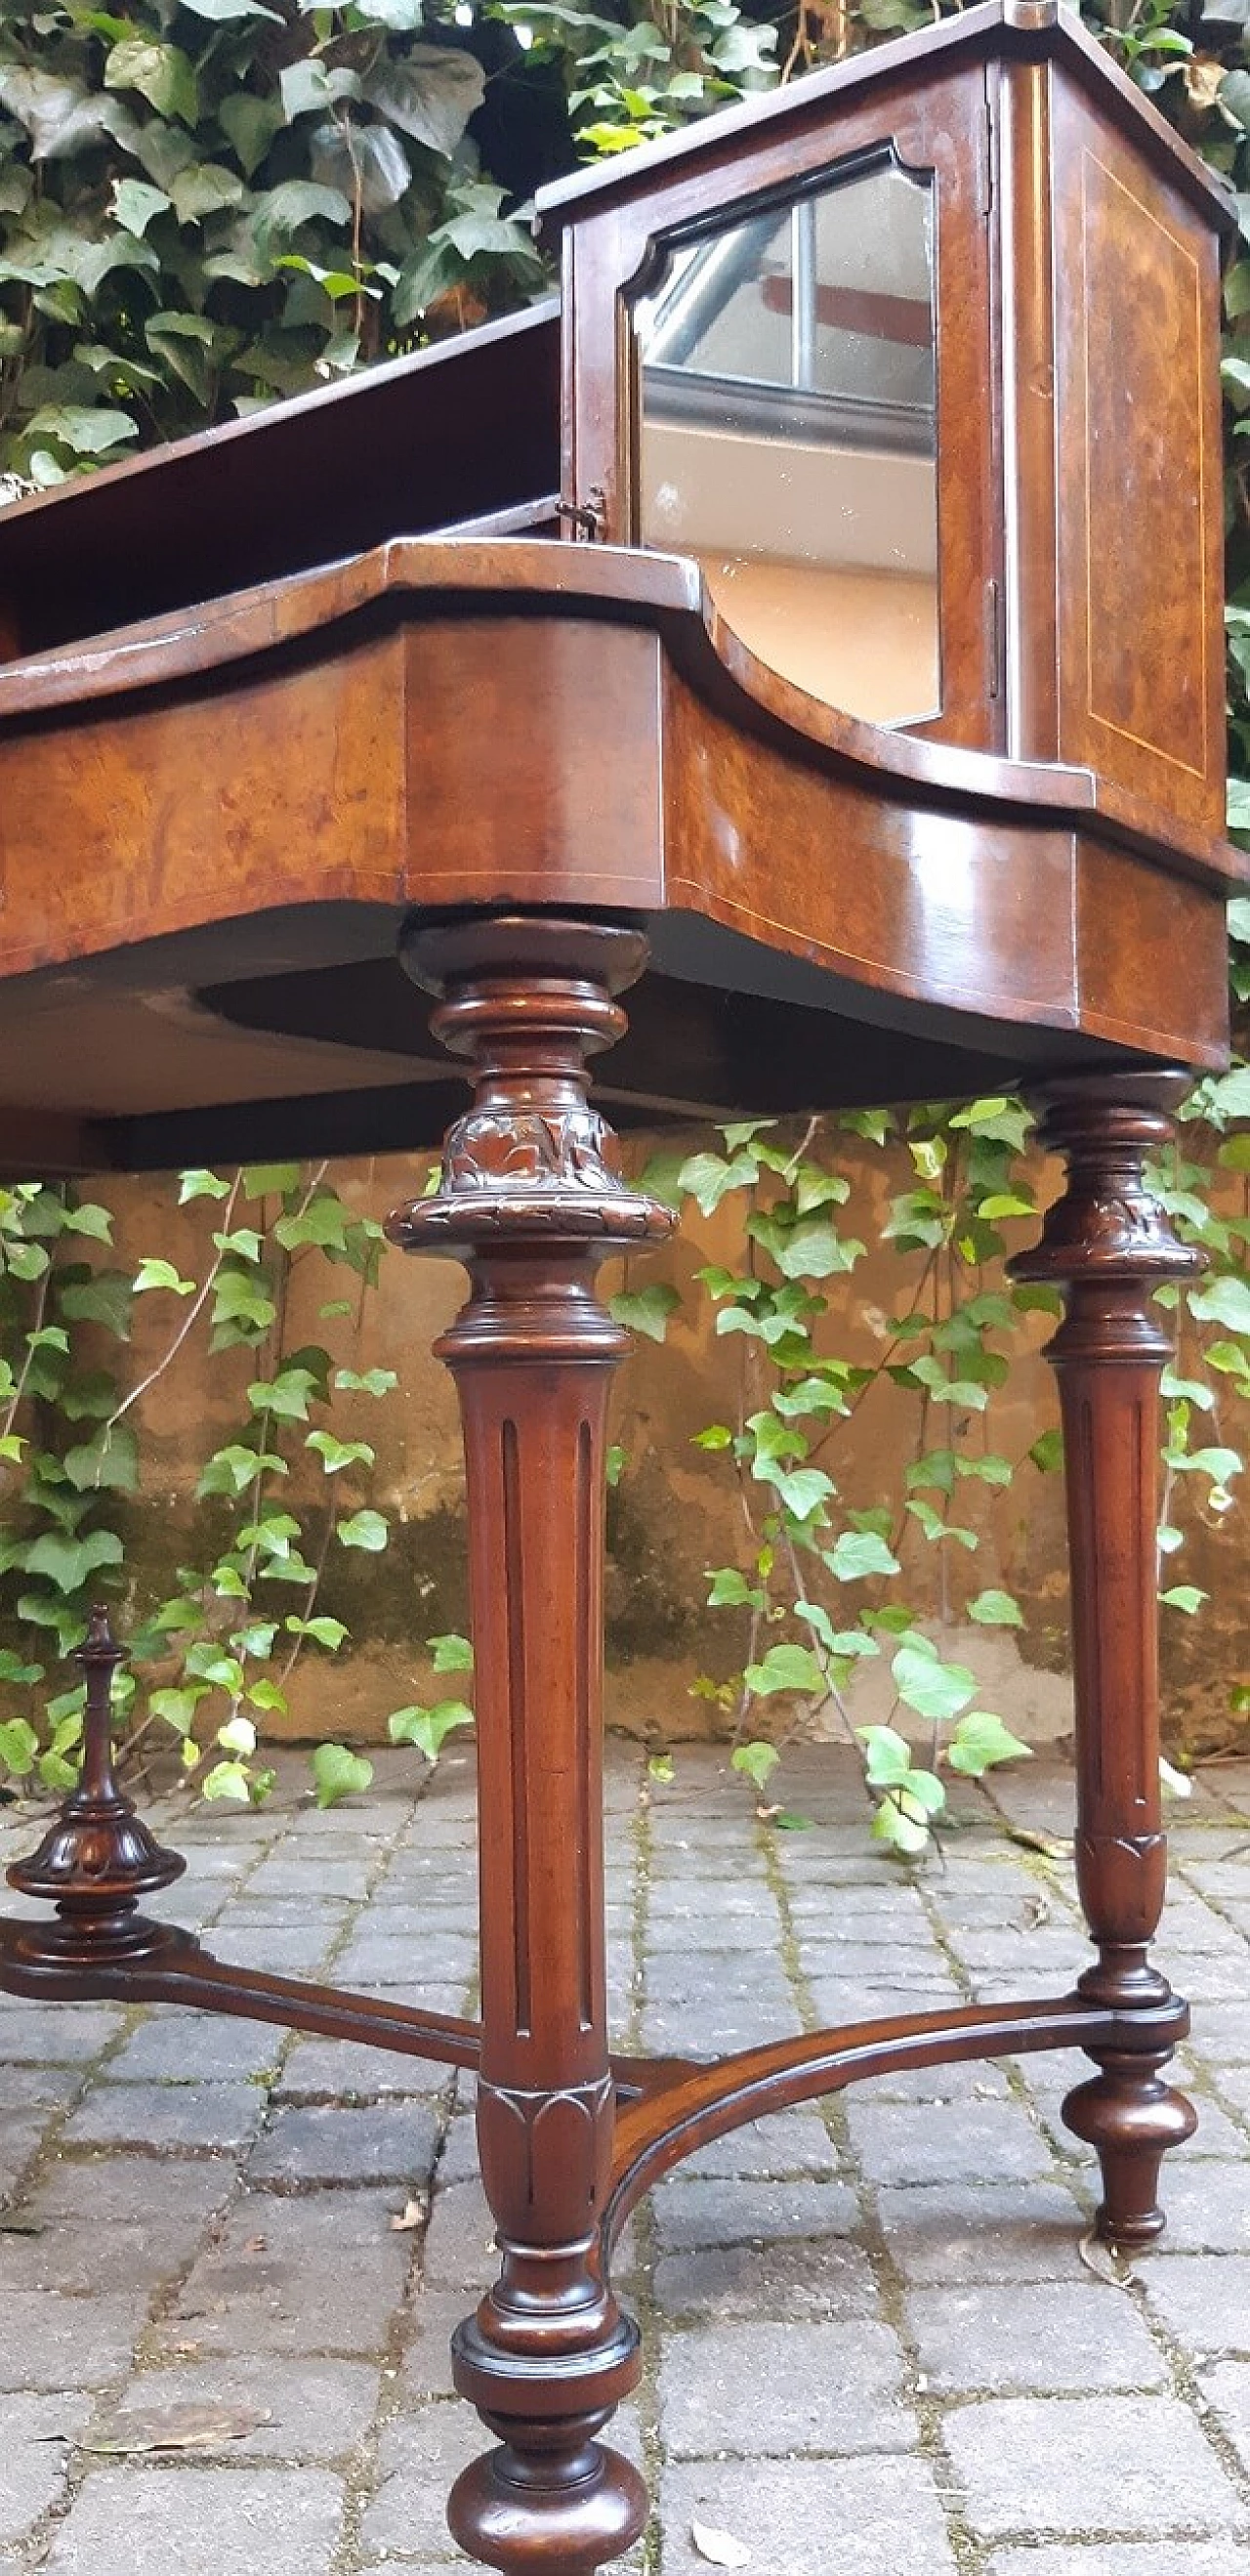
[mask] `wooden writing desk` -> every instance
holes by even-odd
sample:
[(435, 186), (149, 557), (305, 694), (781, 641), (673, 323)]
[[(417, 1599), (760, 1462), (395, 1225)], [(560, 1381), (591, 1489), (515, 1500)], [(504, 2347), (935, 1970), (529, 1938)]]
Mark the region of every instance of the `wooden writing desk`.
[[(1224, 842), (1217, 388), (1219, 192), (1147, 105), (1059, 12), (990, 5), (564, 188), (546, 210), (564, 245), (563, 303), (12, 510), (0, 520), (0, 1140), (8, 1173), (132, 1170), (250, 1155), (447, 1143), (438, 1191), (392, 1217), (392, 1241), (466, 1263), (471, 1296), (441, 1344), (464, 1406), (478, 1696), (483, 1965), (480, 2025), (229, 1967), (136, 1908), (175, 1874), (112, 1782), (107, 1695), (118, 1654), (101, 1613), (81, 1653), (91, 1690), (84, 1780), (15, 1884), (57, 1912), (0, 1928), (0, 1985), (17, 1994), (174, 2000), (359, 2039), (477, 2069), (480, 2154), (503, 2254), (500, 2282), (455, 2339), (456, 2381), (501, 2439), (454, 2487), (451, 2526), (466, 2550), (514, 2575), (583, 2576), (629, 2546), (646, 2516), (641, 2478), (596, 2437), (638, 2374), (637, 2334), (610, 2291), (610, 2248), (640, 2191), (695, 2147), (760, 2114), (887, 2068), (1074, 2045), (1096, 2062), (1064, 2113), (1102, 2158), (1105, 2232), (1131, 2244), (1156, 2232), (1159, 2159), (1194, 2117), (1161, 2076), (1187, 2014), (1147, 1955), (1163, 1902), (1153, 1556), (1161, 1285), (1193, 1272), (1145, 1179), (1190, 1071), (1226, 1061), (1225, 898), (1246, 868)], [(1069, 1183), (1018, 1275), (1059, 1285), (1067, 1313), (1053, 1343), (1066, 1427), (1079, 1754), (1078, 1874), (1095, 1956), (1074, 1994), (855, 2025), (704, 2063), (612, 2059), (605, 2028), (600, 1777), (604, 1423), (609, 1376), (628, 1346), (594, 1292), (603, 1257), (665, 1239), (670, 1215), (621, 1180), (608, 1120), (921, 1098), (1029, 1084)], [(475, 1090), (462, 1115), (448, 1049)]]

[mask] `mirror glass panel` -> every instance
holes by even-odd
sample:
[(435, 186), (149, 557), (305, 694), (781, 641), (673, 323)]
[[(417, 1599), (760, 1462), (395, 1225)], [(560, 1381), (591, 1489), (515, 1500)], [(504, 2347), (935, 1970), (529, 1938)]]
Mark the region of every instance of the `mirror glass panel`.
[(643, 544), (696, 556), (728, 623), (772, 669), (834, 706), (882, 725), (915, 722), (940, 712), (934, 301), (933, 181), (886, 158), (783, 204), (667, 245), (659, 280), (633, 308), (640, 363), (640, 532)]

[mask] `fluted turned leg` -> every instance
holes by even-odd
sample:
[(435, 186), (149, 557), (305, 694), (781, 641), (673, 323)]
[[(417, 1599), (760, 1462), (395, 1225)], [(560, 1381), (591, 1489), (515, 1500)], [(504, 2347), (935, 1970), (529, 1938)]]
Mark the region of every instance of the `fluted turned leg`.
[(1144, 1178), (1144, 1158), (1167, 1143), (1188, 1076), (1167, 1073), (1064, 1079), (1040, 1093), (1041, 1141), (1067, 1158), (1067, 1189), (1046, 1218), (1041, 1244), (1012, 1264), (1016, 1277), (1062, 1287), (1066, 1314), (1047, 1351), (1058, 1376), (1065, 1444), (1077, 1740), (1077, 1878), (1097, 1961), (1079, 1981), (1083, 1995), (1124, 2012), (1124, 2047), (1091, 2052), (1101, 2072), (1070, 2095), (1062, 2108), (1066, 2125), (1099, 2152), (1104, 2192), (1099, 2232), (1128, 2247), (1151, 2240), (1165, 2224), (1156, 2196), (1162, 2155), (1194, 2132), (1192, 2105), (1160, 2079), (1183, 2010), (1148, 1955), (1166, 1893), (1166, 1849), (1161, 1818), (1156, 1560), (1160, 1376), (1174, 1346), (1153, 1290), (1200, 1267), (1200, 1255), (1178, 1242)]
[(183, 1858), (157, 1844), (116, 1782), (113, 1769), (111, 1701), (114, 1675), (126, 1652), (114, 1641), (106, 1609), (96, 1606), (90, 1615), (87, 1638), (74, 1656), (87, 1684), (81, 1776), (35, 1854), (7, 1869), (8, 1882), (21, 1893), (55, 1905), (56, 1920), (21, 1927), (22, 1963), (89, 1967), (148, 1956), (188, 1936), (142, 1917), (139, 1900), (174, 1882), (186, 1868)]
[(395, 1214), (386, 1230), (404, 1249), (452, 1252), (470, 1270), (470, 1301), (438, 1347), (457, 1379), (465, 1431), (479, 1754), (483, 2044), (476, 2113), (482, 2170), (502, 2258), (499, 2280), (453, 2341), (454, 2378), (502, 2444), (458, 2479), (448, 2509), (453, 2536), (471, 2554), (514, 2575), (588, 2576), (629, 2547), (646, 2522), (647, 2492), (633, 2467), (596, 2438), (639, 2372), (637, 2327), (619, 2311), (602, 2271), (598, 2234), (613, 2148), (615, 2109), (606, 2033), (601, 1778), (602, 1595), (606, 1409), (610, 1376), (629, 1344), (595, 1295), (595, 1273), (606, 1256), (665, 1238), (672, 1219), (619, 1179), (611, 1134), (587, 1104), (586, 1058), (620, 1035), (626, 1019), (611, 997), (641, 972), (646, 947), (633, 931), (547, 919), (472, 922), (424, 931), (413, 941), (410, 968), (445, 997), (432, 1022), (446, 1046), (473, 1059), (474, 1107), (449, 1135), (438, 1193)]

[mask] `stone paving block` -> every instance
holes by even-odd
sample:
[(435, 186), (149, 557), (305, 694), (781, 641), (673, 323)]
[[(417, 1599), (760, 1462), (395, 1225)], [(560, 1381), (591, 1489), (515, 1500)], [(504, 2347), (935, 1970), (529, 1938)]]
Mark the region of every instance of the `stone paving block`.
[(1049, 2151), (1021, 2105), (1014, 2102), (988, 2102), (937, 2108), (860, 2100), (852, 2096), (846, 2107), (851, 2144), (871, 2181), (893, 2185), (912, 2183), (930, 2186), (948, 2181), (995, 2182), (1040, 2178), (1051, 2170)]
[(200, 2254), (158, 2339), (160, 2348), (181, 2358), (220, 2352), (291, 2352), (301, 2356), (322, 2353), (355, 2357), (373, 2352), (382, 2344), (401, 2296), (412, 2248), (410, 2237), (390, 2230), (395, 2195), (356, 2190), (285, 2198), (249, 2192), (235, 2206), (220, 2240)]
[(94, 2059), (124, 2028), (123, 2012), (108, 2006), (48, 2005), (13, 2001), (0, 2005), (0, 2065), (35, 2062), (78, 2063)]
[(427, 2182), (433, 2168), (439, 2133), (437, 2114), (428, 2104), (416, 2102), (355, 2108), (341, 2106), (279, 2107), (249, 2162), (250, 2181), (353, 2183), (392, 2180), (407, 2183)]
[(677, 2178), (664, 2183), (652, 2193), (652, 2210), (659, 2247), (666, 2253), (729, 2245), (776, 2245), (788, 2239), (808, 2240), (855, 2234), (860, 2220), (856, 2194), (845, 2184), (802, 2181), (779, 2183), (737, 2179), (722, 2180)]
[(32, 2110), (23, 2115), (0, 2114), (0, 2197), (9, 2197), (38, 2149), (51, 2116), (51, 2112)]
[(853, 2098), (862, 2102), (889, 2101), (920, 2103), (994, 2101), (1009, 2100), (1011, 2088), (1002, 2064), (976, 2060), (937, 2066), (895, 2070), (883, 2075), (856, 2082)]
[(880, 2190), (877, 2209), (889, 2252), (903, 2276), (919, 2284), (1070, 2279), (1080, 2277), (1078, 2244), (1090, 2221), (1073, 2194), (1055, 2181), (1012, 2186), (934, 2185)]
[(297, 1978), (314, 1976), (324, 1967), (337, 1927), (320, 1922), (284, 1929), (259, 1929), (254, 1927), (232, 1930), (224, 1923), (213, 1931), (211, 1946), (214, 1955), (224, 1963), (281, 1976)]
[(72, 2065), (27, 2064), (19, 2065), (7, 2064), (0, 2060), (0, 2092), (3, 2098), (3, 2117), (20, 2112), (51, 2111), (63, 2108), (78, 2093), (83, 2081), (82, 2069)]
[(741, 2462), (673, 2467), (664, 2473), (661, 2490), (665, 2576), (707, 2576), (707, 2561), (696, 2552), (691, 2539), (693, 2522), (729, 2533), (751, 2550), (750, 2576), (856, 2576), (953, 2576), (954, 2565), (932, 2472), (926, 2462), (906, 2455), (841, 2461)]
[(1156, 2538), (1162, 2526), (1191, 2527), (1196, 2537), (1250, 2528), (1250, 2514), (1191, 2414), (1171, 2396), (998, 2399), (950, 2411), (943, 2432), (955, 2473), (964, 2491), (969, 2525), (980, 2539), (1094, 2536)]
[(63, 2222), (98, 2227), (103, 2241), (114, 2227), (141, 2223), (152, 2242), (166, 2249), (194, 2246), (208, 2218), (224, 2204), (232, 2186), (233, 2174), (223, 2165), (172, 2160), (168, 2163), (131, 2154), (97, 2152), (57, 2158), (30, 2197), (31, 2213), (51, 2226)]
[(748, 1999), (710, 1998), (697, 2013), (687, 2005), (666, 2000), (648, 2000), (642, 2015), (642, 2046), (656, 2054), (726, 2052), (763, 2045), (774, 2039), (797, 2036), (803, 2027), (800, 2016), (792, 2000), (763, 2003)]
[(991, 2561), (987, 2576), (1245, 2576), (1249, 2561), (1246, 2545), (1230, 2537), (1210, 2542), (1184, 2542), (1074, 2545), (997, 2551)]
[(467, 2306), (490, 2283), (499, 2268), (494, 2242), (494, 2223), (479, 2181), (449, 2185), (435, 2194), (423, 2251), (423, 2278), (432, 2286), (465, 2292)]
[(1166, 2261), (1152, 2259), (1139, 2262), (1138, 2269), (1151, 2311), (1196, 2357), (1218, 2354), (1250, 2356), (1250, 2253), (1226, 2256), (1174, 2255)]
[[(52, 2223), (36, 2218), (37, 2234), (0, 2231), (0, 2301), (15, 2291), (51, 2291), (68, 2299), (131, 2296), (141, 2289), (150, 2294), (185, 2265), (200, 2238), (201, 2224), (192, 2213), (179, 2231), (149, 2228), (142, 2219), (142, 2203), (136, 2199), (131, 2219), (100, 2226), (90, 2219), (58, 2220)], [(224, 2175), (227, 2186), (234, 2180), (232, 2167)], [(30, 2215), (30, 2202), (22, 2207), (23, 2220)]]
[(1161, 2184), (1161, 2201), (1168, 2223), (1158, 2248), (1160, 2256), (1206, 2250), (1218, 2253), (1250, 2252), (1250, 2159), (1236, 2163), (1214, 2159), (1172, 2157), (1165, 2164)]
[(937, 1956), (925, 1960), (923, 1972), (914, 1981), (901, 1967), (893, 1980), (886, 1974), (875, 1985), (858, 1979), (823, 1976), (804, 1981), (817, 2026), (833, 2029), (873, 2020), (896, 2018), (920, 2009), (935, 2010), (952, 2008), (965, 1999), (952, 1974)]
[(441, 2290), (423, 2283), (414, 2297), (411, 2312), (413, 2323), (400, 2368), (399, 2389), (406, 2404), (454, 2394), (450, 2360), (450, 2338), (456, 2327), (470, 2313), (475, 2301), (472, 2293), (456, 2290)]
[[(81, 2395), (59, 2393), (55, 2395), (6, 2395), (3, 2407), (3, 2437), (0, 2441), (0, 2542), (19, 2542), (44, 2513), (60, 2499), (72, 2459), (62, 2437), (73, 2437), (86, 2423), (90, 2410), (89, 2401)], [(0, 2566), (22, 2564), (17, 2558), (0, 2560)]]
[(155, 2007), (104, 2069), (105, 2080), (148, 2083), (247, 2081), (276, 2068), (287, 2034), (273, 2025)]
[(433, 2403), (400, 2418), (384, 2428), (378, 2454), (378, 2488), (362, 2519), (361, 2540), (365, 2554), (381, 2553), (397, 2557), (455, 2556), (445, 2517), (445, 2496), (454, 2477), (489, 2445), (489, 2437), (471, 2409), (459, 2403)]
[(314, 1861), (281, 1846), (263, 1860), (247, 1881), (248, 1897), (307, 1897), (360, 1901), (368, 1893), (373, 1872), (371, 1863), (364, 1858), (342, 1859), (330, 1856)]
[(1217, 2071), (1226, 2067), (1250, 2065), (1250, 2000), (1232, 2002), (1200, 2002), (1194, 2012), (1191, 2033), (1184, 2050)]
[(446, 2080), (447, 2070), (434, 2062), (363, 2043), (298, 2036), (287, 2057), (276, 2088), (279, 2098), (290, 2096), (373, 2097), (381, 2094), (433, 2098)]
[(954, 1985), (950, 1967), (935, 1943), (895, 1947), (888, 1931), (876, 1941), (845, 1939), (832, 1942), (805, 1928), (798, 1951), (801, 1974), (816, 1989), (844, 1986), (870, 1995), (882, 1990), (898, 1993), (904, 2010), (908, 1994), (947, 1993)]
[(112, 2468), (95, 2471), (88, 2479), (59, 2530), (46, 2563), (49, 2576), (135, 2576), (135, 2570), (177, 2571), (177, 2576), (235, 2576), (329, 2576), (342, 2522), (343, 2490), (340, 2480), (319, 2469), (280, 2470), (185, 2466), (177, 2468)]
[(869, 2258), (860, 2245), (842, 2236), (768, 2245), (718, 2246), (659, 2258), (651, 2278), (651, 2292), (660, 2314), (669, 2318), (817, 2320), (875, 2316), (879, 2311), (879, 2295)]
[[(230, 2461), (245, 2457), (331, 2461), (346, 2455), (369, 2432), (377, 2409), (382, 2383), (378, 2362), (285, 2359), (271, 2354), (261, 2358), (237, 2356), (201, 2365), (177, 2365), (141, 2371), (131, 2381), (120, 2406), (104, 2410), (107, 2436), (125, 2439), (129, 2422), (174, 2408), (243, 2408), (271, 2417), (250, 2434), (221, 2441), (216, 2452)], [(210, 2447), (197, 2448), (197, 2456), (213, 2456)]]
[(1125, 2291), (1089, 2278), (1083, 2284), (1018, 2282), (912, 2291), (905, 2305), (921, 2369), (935, 2393), (1027, 2391), (1041, 2393), (1147, 2389), (1167, 2384), (1167, 2365), (1137, 2307)]
[(148, 2302), (144, 2295), (75, 2298), (47, 2292), (10, 2290), (0, 2303), (0, 2389), (59, 2391), (77, 2386), (92, 2387), (108, 2383), (128, 2367), (134, 2345), (147, 2322)]
[(718, 2139), (684, 2160), (679, 2170), (680, 2178), (701, 2179), (757, 2178), (762, 2180), (796, 2177), (819, 2180), (829, 2179), (838, 2171), (838, 2152), (818, 2112), (800, 2110), (773, 2114)]
[(231, 2082), (193, 2083), (121, 2083), (97, 2086), (67, 2121), (64, 2134), (69, 2145), (103, 2144), (151, 2149), (220, 2150), (243, 2147), (258, 2132), (264, 2116), (265, 2096), (258, 2086)]
[(1235, 2449), (1243, 2469), (1250, 2468), (1250, 2362), (1230, 2359), (1220, 2362), (1202, 2374), (1202, 2391)]
[(335, 1977), (346, 1984), (411, 1985), (424, 1980), (467, 1984), (476, 1970), (476, 1944), (464, 1933), (431, 1931), (428, 1916), (418, 1917), (412, 1929), (386, 1930), (366, 1916), (335, 1961)]
[(666, 2341), (660, 2371), (660, 2433), (669, 2457), (709, 2459), (730, 2453), (748, 2458), (906, 2450), (919, 2440), (915, 2414), (902, 2400), (904, 2354), (896, 2333), (883, 2324), (859, 2320), (853, 2324), (720, 2325), (672, 2335)]

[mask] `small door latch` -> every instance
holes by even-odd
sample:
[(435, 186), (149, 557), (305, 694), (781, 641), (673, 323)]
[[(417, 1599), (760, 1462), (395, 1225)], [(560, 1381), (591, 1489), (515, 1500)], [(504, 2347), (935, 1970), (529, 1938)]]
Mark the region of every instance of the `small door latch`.
[(602, 542), (606, 527), (606, 497), (601, 487), (592, 487), (587, 504), (579, 504), (561, 496), (557, 502), (557, 515), (572, 526), (578, 542)]

